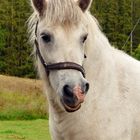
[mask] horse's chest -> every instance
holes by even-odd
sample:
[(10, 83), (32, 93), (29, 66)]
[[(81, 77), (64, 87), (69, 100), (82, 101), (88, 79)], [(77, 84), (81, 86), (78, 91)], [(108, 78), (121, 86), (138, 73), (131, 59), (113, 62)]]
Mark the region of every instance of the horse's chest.
[(55, 124), (54, 126), (55, 134), (56, 139), (52, 139), (55, 140), (99, 140), (97, 139), (104, 140), (114, 140), (119, 139), (117, 140), (122, 140), (122, 138), (127, 140), (130, 136), (131, 127), (132, 125), (131, 123), (132, 119), (130, 114), (129, 116), (129, 112), (126, 116), (124, 116), (116, 111), (112, 112), (106, 110), (106, 109), (104, 110), (100, 111), (102, 112), (95, 111), (95, 114), (84, 116), (83, 115), (78, 117), (72, 118), (72, 117), (61, 119), (64, 120), (60, 122)]
[[(85, 122), (81, 123), (77, 122), (79, 123), (74, 122), (76, 123), (67, 123), (67, 126), (66, 124), (61, 126), (59, 124), (59, 128), (57, 125), (57, 138), (53, 140), (98, 140), (96, 139), (105, 140), (116, 140), (116, 137), (119, 140), (126, 139), (130, 137), (128, 129), (125, 129), (120, 132), (119, 132), (118, 128), (115, 132), (114, 129), (109, 126), (105, 129), (102, 129), (108, 126), (104, 125), (101, 122), (100, 124), (101, 126), (97, 126), (96, 122), (94, 125), (86, 124)], [(103, 127), (101, 128), (99, 127)]]
[(91, 126), (88, 124), (85, 123), (87, 122), (80, 122), (82, 121), (77, 122), (70, 120), (72, 121), (65, 121), (61, 123), (55, 125), (55, 134), (57, 138), (56, 140), (86, 140), (84, 139), (89, 140), (94, 140), (93, 138), (93, 134), (95, 131), (93, 133), (93, 127), (91, 130)]

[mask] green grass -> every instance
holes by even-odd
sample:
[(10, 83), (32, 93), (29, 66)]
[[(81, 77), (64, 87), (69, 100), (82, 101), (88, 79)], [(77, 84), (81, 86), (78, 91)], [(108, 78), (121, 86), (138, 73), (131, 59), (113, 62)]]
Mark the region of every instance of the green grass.
[(48, 109), (46, 97), (43, 93), (42, 89), (42, 85), (41, 81), (37, 80), (12, 77), (0, 75), (0, 140), (51, 140), (50, 137), (48, 127), (48, 112), (47, 107)]
[(48, 118), (47, 107), (46, 98), (42, 96), (40, 95), (42, 94), (37, 94), (29, 93), (28, 95), (26, 94), (16, 93), (4, 92), (0, 92), (0, 120), (25, 120), (42, 119), (46, 119)]
[(20, 78), (1, 75), (0, 76), (0, 120), (24, 120), (43, 119), (48, 119), (47, 101), (46, 96), (43, 94), (42, 87), (43, 89), (41, 81), (37, 80)]
[(24, 121), (0, 121), (0, 140), (51, 140), (49, 133), (48, 124), (48, 120), (44, 120), (38, 119), (40, 120)]

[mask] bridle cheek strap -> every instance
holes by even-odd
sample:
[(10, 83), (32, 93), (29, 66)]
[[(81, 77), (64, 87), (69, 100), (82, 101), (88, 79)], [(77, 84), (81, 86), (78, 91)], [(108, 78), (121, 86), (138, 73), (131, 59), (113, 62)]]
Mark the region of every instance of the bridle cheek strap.
[(85, 78), (85, 72), (84, 68), (80, 65), (73, 62), (63, 62), (50, 64), (46, 64), (46, 63), (43, 58), (41, 54), (39, 49), (39, 45), (36, 39), (35, 38), (36, 53), (38, 56), (41, 62), (44, 67), (47, 74), (49, 74), (50, 71), (60, 70), (64, 70), (71, 69), (76, 70), (81, 72), (84, 78)]
[[(85, 77), (85, 72), (84, 68), (80, 65), (73, 62), (64, 62), (49, 64), (47, 64), (44, 60), (41, 54), (39, 49), (39, 45), (37, 41), (37, 39), (35, 39), (36, 53), (38, 56), (41, 62), (44, 67), (47, 74), (49, 74), (50, 71), (58, 70), (62, 70), (71, 69), (79, 71), (82, 73), (83, 77)], [(37, 34), (38, 20), (36, 24), (35, 33), (35, 34), (37, 38)]]

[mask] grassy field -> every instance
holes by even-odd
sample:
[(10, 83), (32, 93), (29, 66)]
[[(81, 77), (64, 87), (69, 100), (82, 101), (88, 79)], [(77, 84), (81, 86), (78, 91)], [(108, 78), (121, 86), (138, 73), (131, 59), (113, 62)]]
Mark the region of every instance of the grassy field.
[(43, 93), (42, 89), (42, 85), (41, 81), (37, 80), (26, 79), (22, 78), (12, 77), (0, 75), (0, 140), (50, 140), (50, 137), (48, 127), (48, 114), (47, 107), (48, 109), (46, 97)]
[(26, 79), (14, 77), (12, 77), (0, 75), (0, 120), (22, 120), (27, 119), (29, 120), (36, 119), (40, 118), (45, 119), (48, 117), (47, 106), (47, 102), (46, 97), (43, 93), (42, 89), (42, 85), (41, 81), (37, 80)]
[(0, 140), (51, 140), (50, 137), (48, 127), (48, 120), (33, 120), (31, 121), (0, 121)]

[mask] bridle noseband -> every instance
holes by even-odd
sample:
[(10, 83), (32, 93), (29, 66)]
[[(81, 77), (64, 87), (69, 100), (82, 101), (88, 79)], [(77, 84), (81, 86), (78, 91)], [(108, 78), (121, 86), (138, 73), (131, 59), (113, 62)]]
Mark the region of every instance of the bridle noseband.
[(37, 33), (38, 21), (36, 25), (35, 32), (36, 38), (35, 39), (36, 53), (38, 56), (41, 62), (44, 67), (47, 74), (49, 74), (50, 71), (59, 70), (73, 69), (81, 72), (83, 76), (84, 78), (85, 76), (85, 72), (84, 68), (80, 65), (76, 63), (72, 62), (62, 62), (50, 64), (47, 64), (43, 58), (39, 49), (39, 45), (37, 39)]

